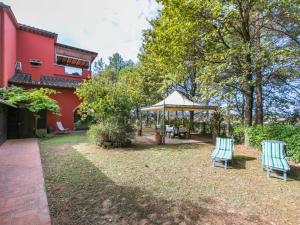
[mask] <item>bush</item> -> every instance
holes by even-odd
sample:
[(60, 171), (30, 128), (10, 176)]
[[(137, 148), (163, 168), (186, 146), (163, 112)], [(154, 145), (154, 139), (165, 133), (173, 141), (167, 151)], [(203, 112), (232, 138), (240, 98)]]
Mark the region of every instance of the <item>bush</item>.
[(88, 135), (92, 143), (94, 143), (99, 146), (106, 147), (104, 148), (117, 147), (125, 147), (131, 144), (130, 138), (133, 136), (133, 130), (131, 125), (127, 124), (119, 125), (117, 122), (113, 121), (108, 121), (92, 125), (88, 131)]
[(296, 162), (300, 162), (300, 133), (296, 134), (286, 138), (285, 141), (287, 144), (287, 152), (288, 156), (289, 156)]
[(233, 127), (232, 135), (231, 135), (235, 142), (235, 144), (243, 144), (245, 140), (245, 127), (242, 125), (237, 125)]
[(251, 146), (259, 148), (261, 145), (261, 143), (263, 140), (274, 139), (270, 137), (271, 135), (266, 133), (270, 133), (266, 131), (269, 129), (265, 127), (268, 127), (266, 126), (264, 127), (260, 125), (256, 125), (258, 126), (253, 126), (246, 129), (247, 135), (248, 135), (249, 143)]
[(254, 147), (260, 148), (261, 146), (261, 142), (264, 140), (275, 140), (284, 141), (287, 145), (287, 152), (289, 157), (290, 157), (297, 162), (300, 162), (300, 126), (298, 125), (285, 125), (275, 124), (271, 124), (269, 125), (261, 126), (259, 125), (247, 128), (247, 132), (249, 140), (250, 145)]

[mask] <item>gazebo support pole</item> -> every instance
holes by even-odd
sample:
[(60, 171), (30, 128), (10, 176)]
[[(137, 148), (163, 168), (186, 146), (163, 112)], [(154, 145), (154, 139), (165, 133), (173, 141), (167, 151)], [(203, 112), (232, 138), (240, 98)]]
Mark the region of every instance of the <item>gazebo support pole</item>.
[(140, 133), (142, 137), (142, 128), (143, 130), (142, 121), (142, 110), (140, 110), (140, 127), (141, 133)]
[(165, 105), (164, 103), (163, 112), (163, 120), (162, 127), (163, 125), (162, 130), (163, 134), (162, 139), (162, 144), (165, 144)]

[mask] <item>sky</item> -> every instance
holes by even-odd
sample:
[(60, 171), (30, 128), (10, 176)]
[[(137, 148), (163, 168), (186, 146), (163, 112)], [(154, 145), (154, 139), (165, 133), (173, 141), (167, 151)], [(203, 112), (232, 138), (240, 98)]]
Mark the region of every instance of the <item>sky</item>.
[(116, 52), (119, 52), (125, 60), (131, 59), (137, 63), (137, 56), (142, 43), (142, 30), (149, 28), (149, 24), (148, 20), (154, 18), (157, 14), (157, 10), (161, 7), (153, 0), (83, 0), (85, 1), (68, 0), (2, 0), (5, 4), (10, 5), (19, 23), (25, 24), (54, 32), (58, 34), (58, 42), (93, 51), (98, 52), (98, 57), (102, 57), (107, 63), (107, 58)]

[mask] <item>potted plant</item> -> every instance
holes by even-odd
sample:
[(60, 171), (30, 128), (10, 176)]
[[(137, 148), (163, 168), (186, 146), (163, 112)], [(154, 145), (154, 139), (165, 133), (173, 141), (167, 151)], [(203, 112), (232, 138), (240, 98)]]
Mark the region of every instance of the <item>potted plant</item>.
[(162, 137), (159, 130), (156, 130), (155, 136), (155, 140), (156, 144), (160, 145), (162, 142)]
[(136, 129), (137, 136), (142, 136), (142, 128), (141, 123), (142, 122), (138, 121), (136, 123), (135, 131)]

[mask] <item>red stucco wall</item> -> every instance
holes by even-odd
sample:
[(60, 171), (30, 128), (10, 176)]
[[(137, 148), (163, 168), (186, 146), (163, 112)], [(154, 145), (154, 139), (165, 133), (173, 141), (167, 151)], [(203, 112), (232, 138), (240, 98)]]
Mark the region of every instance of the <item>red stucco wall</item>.
[(2, 35), (1, 39), (2, 43), (1, 58), (2, 58), (1, 69), (1, 86), (4, 87), (8, 86), (8, 80), (13, 76), (15, 71), (16, 53), (16, 27), (14, 23), (11, 19), (8, 14), (8, 11), (2, 9), (1, 14), (1, 25), (2, 23), (1, 31)]
[[(90, 76), (91, 72), (83, 69), (83, 76), (81, 77), (75, 76), (71, 76), (64, 73), (64, 66), (59, 66), (55, 64), (55, 39), (52, 37), (48, 37), (30, 32), (21, 30), (17, 30), (17, 60), (22, 63), (22, 72), (25, 73), (32, 74), (32, 80), (39, 80), (41, 75), (55, 76), (60, 77), (65, 77), (77, 79), (81, 79)], [(37, 59), (42, 61), (42, 65), (39, 67), (32, 66), (30, 63), (30, 59)]]
[[(80, 77), (76, 76), (72, 76), (64, 73), (64, 67), (55, 64), (55, 38), (46, 36), (28, 31), (17, 29), (13, 19), (15, 17), (9, 17), (12, 13), (3, 8), (0, 12), (0, 57), (1, 55), (0, 64), (0, 86), (4, 87), (8, 86), (8, 81), (15, 73), (15, 62), (19, 60), (22, 64), (22, 73), (31, 74), (33, 80), (39, 80), (42, 75), (70, 78), (80, 80), (91, 76), (91, 72), (83, 69), (83, 76)], [(59, 93), (51, 97), (57, 101), (61, 110), (61, 116), (59, 117), (49, 112), (47, 116), (47, 127), (51, 127), (53, 130), (57, 130), (56, 123), (58, 120), (62, 121), (65, 128), (74, 129), (74, 111), (80, 103), (79, 99), (74, 92), (74, 89), (52, 88), (60, 92)], [(43, 62), (40, 67), (35, 67), (30, 64), (30, 59), (37, 59)], [(24, 88), (40, 88), (36, 87), (28, 86)]]
[[(17, 60), (22, 62), (22, 73), (32, 74), (32, 80), (39, 80), (41, 75), (46, 75), (50, 76), (63, 77), (75, 79), (82, 79), (87, 77), (91, 75), (91, 72), (84, 70), (83, 77), (72, 76), (64, 74), (64, 67), (55, 64), (55, 40), (56, 39), (25, 31), (19, 30), (17, 32)], [(58, 94), (51, 97), (57, 100), (61, 110), (61, 114), (60, 118), (48, 111), (47, 118), (47, 126), (52, 128), (53, 130), (57, 129), (56, 125), (56, 121), (61, 120), (65, 128), (74, 129), (74, 119), (73, 112), (80, 102), (73, 89), (51, 88), (61, 92)], [(29, 63), (30, 59), (37, 59), (43, 62), (40, 67), (34, 67)]]
[(59, 117), (50, 112), (48, 112), (47, 117), (47, 127), (49, 127), (53, 130), (57, 130), (56, 123), (56, 121), (62, 121), (64, 128), (74, 129), (74, 112), (79, 105), (80, 101), (76, 94), (74, 94), (75, 89), (67, 89), (55, 88), (53, 89), (61, 93), (51, 96), (51, 97), (57, 101), (61, 111), (61, 116)]

